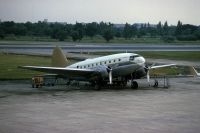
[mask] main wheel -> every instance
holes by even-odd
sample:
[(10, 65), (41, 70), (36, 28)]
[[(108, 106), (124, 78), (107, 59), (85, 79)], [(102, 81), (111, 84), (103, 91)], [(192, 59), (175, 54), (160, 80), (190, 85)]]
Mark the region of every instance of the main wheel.
[(138, 83), (136, 81), (132, 81), (131, 86), (132, 89), (137, 89), (138, 87)]
[(99, 84), (95, 84), (94, 89), (96, 90), (100, 90), (101, 89), (101, 85)]
[(159, 81), (155, 80), (154, 87), (158, 87), (158, 82)]

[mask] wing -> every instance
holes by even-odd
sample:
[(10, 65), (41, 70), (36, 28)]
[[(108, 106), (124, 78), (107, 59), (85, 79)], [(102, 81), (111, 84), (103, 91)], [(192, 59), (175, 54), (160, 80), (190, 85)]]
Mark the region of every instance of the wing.
[(21, 68), (25, 69), (38, 71), (43, 72), (55, 74), (62, 75), (69, 78), (78, 78), (76, 77), (85, 78), (91, 78), (97, 76), (101, 75), (100, 74), (100, 72), (90, 69), (81, 69), (69, 68), (65, 67), (67, 68), (57, 67), (48, 67), (32, 66), (22, 66), (18, 67)]
[(167, 65), (163, 65), (151, 66), (150, 69), (154, 69), (166, 67), (173, 66), (177, 65), (175, 64), (165, 64)]
[(194, 76), (198, 76), (199, 78), (200, 74), (200, 73), (198, 73), (196, 69), (193, 67), (191, 67), (191, 72)]

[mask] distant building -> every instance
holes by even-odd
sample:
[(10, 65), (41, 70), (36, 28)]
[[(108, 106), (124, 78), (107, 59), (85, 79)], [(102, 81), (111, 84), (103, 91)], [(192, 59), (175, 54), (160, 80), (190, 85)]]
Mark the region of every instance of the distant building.
[(125, 26), (125, 24), (114, 24), (114, 27), (117, 28), (124, 28)]
[(48, 19), (44, 19), (43, 21), (44, 23), (48, 23)]
[(152, 24), (144, 23), (134, 23), (133, 26), (137, 28), (138, 29), (139, 29), (146, 26), (147, 27), (156, 28), (158, 26), (156, 24)]
[[(135, 28), (139, 29), (146, 26), (147, 28), (148, 26), (152, 28), (156, 28), (158, 26), (155, 24), (141, 23), (135, 23), (131, 26), (137, 27)], [(125, 24), (114, 24), (114, 27), (117, 28), (122, 28), (122, 30), (125, 26)]]

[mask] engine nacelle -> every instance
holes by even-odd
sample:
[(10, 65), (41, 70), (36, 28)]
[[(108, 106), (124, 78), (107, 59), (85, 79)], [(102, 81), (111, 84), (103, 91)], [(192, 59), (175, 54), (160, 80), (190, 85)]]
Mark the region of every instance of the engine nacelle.
[(94, 68), (94, 70), (100, 73), (102, 79), (103, 78), (109, 77), (109, 68), (106, 66), (100, 65), (102, 66), (98, 66)]
[(142, 68), (140, 69), (135, 72), (134, 71), (135, 78), (140, 78), (146, 76), (146, 72), (145, 69)]

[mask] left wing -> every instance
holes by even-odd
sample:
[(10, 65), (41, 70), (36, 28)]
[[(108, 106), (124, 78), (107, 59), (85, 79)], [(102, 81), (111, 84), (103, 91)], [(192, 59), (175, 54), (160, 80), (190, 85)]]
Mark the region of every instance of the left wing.
[(100, 74), (100, 72), (90, 69), (83, 69), (69, 68), (65, 67), (67, 68), (59, 67), (48, 67), (32, 66), (20, 66), (19, 68), (27, 69), (32, 70), (43, 72), (45, 72), (55, 74), (62, 75), (69, 78), (77, 77), (81, 77), (90, 78), (95, 76), (99, 76)]

